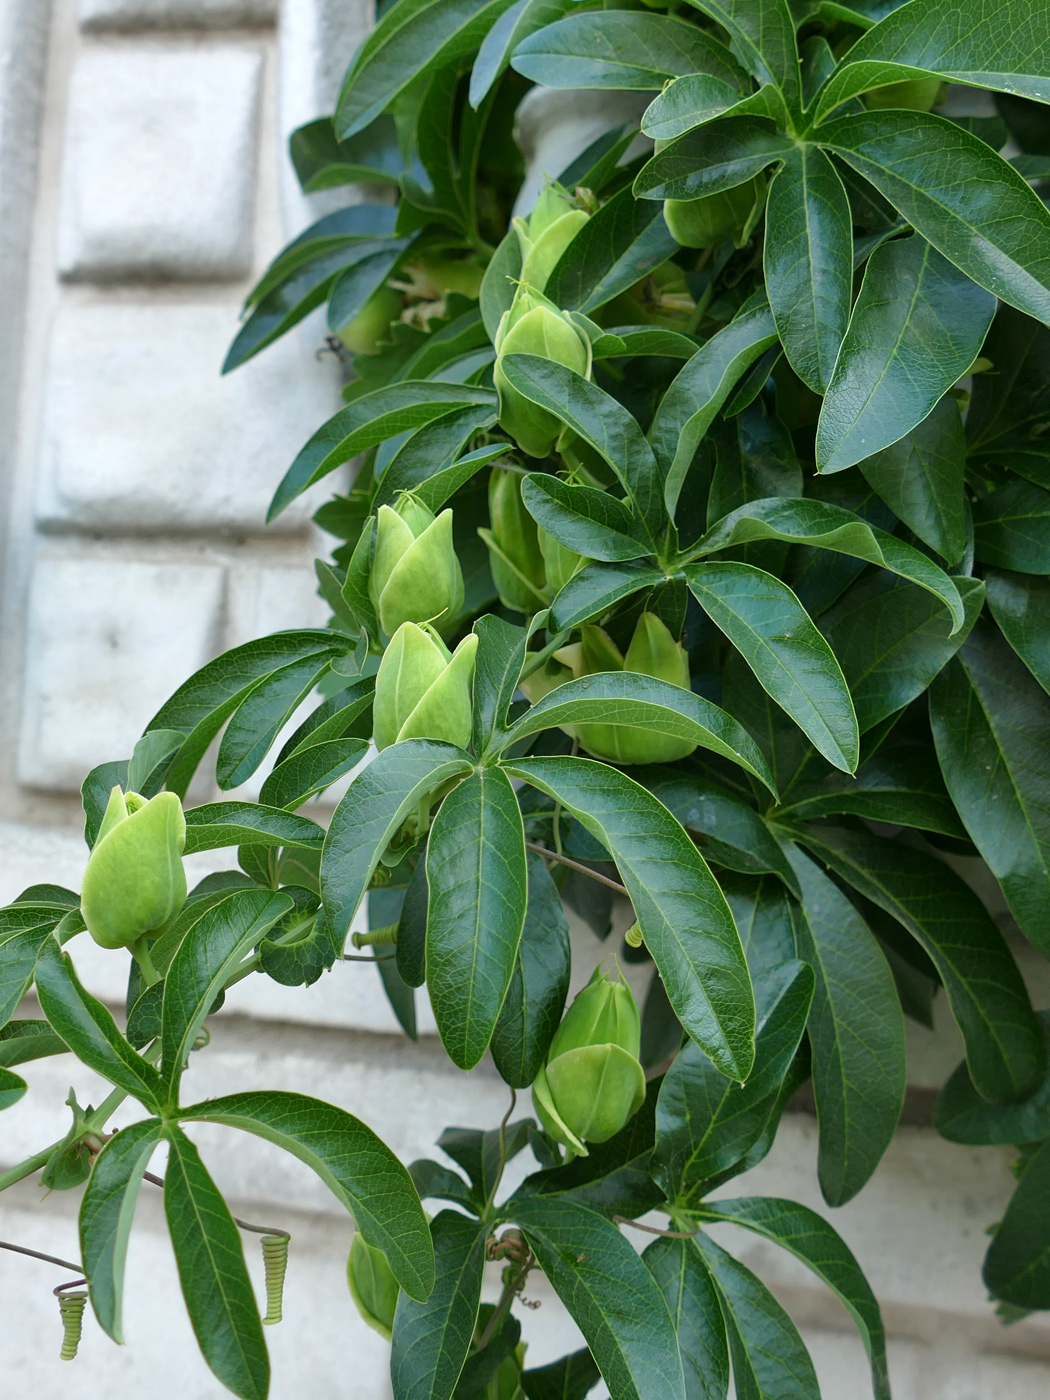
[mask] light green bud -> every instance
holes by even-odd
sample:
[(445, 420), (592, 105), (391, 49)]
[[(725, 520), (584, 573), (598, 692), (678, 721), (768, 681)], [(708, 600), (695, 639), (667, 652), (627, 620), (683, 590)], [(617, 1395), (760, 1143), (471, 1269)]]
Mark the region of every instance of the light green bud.
[(388, 332), (392, 323), (398, 320), (404, 305), (404, 297), (393, 288), (383, 285), (367, 301), (358, 316), (338, 332), (338, 338), (354, 354), (373, 354), (381, 342), (390, 338)]
[(517, 473), (496, 467), (489, 478), (489, 507), (491, 530), (480, 529), (479, 533), (488, 547), (492, 577), (502, 603), (513, 610), (531, 615), (545, 605), (545, 566), (537, 535), (537, 525), (525, 508), (521, 494), (521, 476)]
[(670, 232), (677, 242), (686, 247), (703, 248), (719, 242), (731, 234), (736, 238), (747, 225), (757, 200), (761, 199), (764, 189), (764, 176), (756, 176), (751, 180), (727, 190), (693, 200), (667, 200), (664, 204), (664, 218)]
[(453, 511), (444, 509), (437, 517), (410, 493), (402, 493), (393, 507), (382, 505), (378, 511), (376, 548), (368, 584), (370, 597), (385, 633), (391, 637), (404, 622), (429, 623), (440, 631), (450, 626), (462, 608), (464, 593), (462, 572), (453, 545)]
[[(527, 218), (518, 218), (513, 221), (520, 240), (524, 235), (534, 242), (553, 224), (566, 213), (577, 207), (572, 194), (558, 182), (548, 178)], [(527, 250), (523, 248), (523, 256)]]
[(503, 372), (502, 361), (507, 354), (528, 354), (543, 357), (566, 366), (582, 376), (588, 376), (591, 368), (591, 347), (586, 335), (565, 315), (541, 303), (517, 316), (513, 305), (505, 315), (497, 336), (498, 355), (494, 369), (494, 382), (499, 395), (500, 425), (527, 455), (543, 458), (549, 454), (563, 430), (563, 424), (554, 414), (534, 404), (510, 385)]
[(545, 1065), (533, 1086), (533, 1103), (546, 1131), (577, 1155), (587, 1155), (586, 1142), (601, 1143), (614, 1136), (639, 1109), (645, 1097), (645, 1078), (638, 1058), (640, 1042), (640, 1018), (631, 990), (621, 977), (613, 983), (599, 967), (568, 1010), (552, 1042)]
[(187, 883), (181, 857), (186, 841), (186, 825), (180, 800), (175, 793), (162, 793), (148, 800), (136, 793), (123, 791), (116, 785), (111, 791), (109, 801), (83, 877), (81, 911), (89, 932), (100, 946), (112, 949), (129, 945), (168, 922), (183, 906), (187, 895)]
[(872, 90), (864, 94), (864, 102), (869, 109), (879, 110), (896, 108), (927, 112), (939, 102), (942, 83), (941, 78), (931, 77), (892, 84)]
[[(556, 659), (570, 668), (575, 678), (594, 674), (624, 670), (650, 676), (689, 690), (690, 681), (687, 655), (658, 616), (644, 612), (639, 619), (625, 658), (603, 628), (592, 625), (582, 626), (580, 642), (560, 649), (555, 653)], [(652, 733), (644, 726), (591, 724), (574, 725), (574, 732), (582, 747), (593, 756), (620, 765), (667, 763), (688, 756), (697, 746), (689, 741)]]
[(582, 209), (570, 209), (559, 216), (537, 236), (533, 233), (526, 234), (517, 220), (516, 224), (523, 255), (520, 277), (523, 284), (539, 291), (544, 290), (552, 272), (566, 250), (589, 219), (589, 215)]
[(547, 588), (550, 597), (554, 598), (569, 581), (589, 561), (556, 540), (541, 527), (537, 527), (538, 546), (544, 561)]
[(391, 1338), (393, 1322), (400, 1289), (384, 1253), (366, 1242), (359, 1231), (355, 1229), (347, 1263), (347, 1278), (350, 1294), (362, 1319), (389, 1342)]
[(384, 654), (377, 674), (373, 712), (374, 740), (379, 751), (399, 741), (412, 738), (438, 740), (465, 747), (469, 744), (472, 730), (472, 685), (478, 638), (473, 632), (460, 642), (454, 654), (449, 652), (434, 629), (407, 621), (398, 628)]

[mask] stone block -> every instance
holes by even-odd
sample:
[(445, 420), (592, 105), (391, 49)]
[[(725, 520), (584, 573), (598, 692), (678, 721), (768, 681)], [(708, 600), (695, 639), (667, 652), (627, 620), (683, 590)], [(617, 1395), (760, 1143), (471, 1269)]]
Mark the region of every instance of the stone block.
[(18, 761), (18, 780), (31, 786), (76, 791), (92, 766), (131, 752), (134, 742), (159, 705), (214, 653), (223, 599), (224, 569), (212, 564), (153, 563), (93, 557), (44, 557), (37, 560), (31, 587), (27, 652)]
[[(52, 332), (41, 440), (38, 519), (46, 526), (132, 531), (227, 530), (261, 532), (272, 494), (299, 448), (339, 404), (332, 380), (296, 338), (285, 338), (225, 378), (219, 376), (222, 359), (236, 329), (236, 310), (228, 304), (160, 302), (130, 304), (119, 302), (68, 304), (59, 311)], [(299, 529), (312, 506), (306, 497), (279, 517), (277, 530)], [(319, 487), (325, 496), (333, 482)]]
[(81, 26), (90, 32), (147, 30), (152, 29), (208, 29), (269, 24), (274, 21), (278, 0), (79, 0), (78, 15)]
[(70, 84), (59, 222), (59, 265), (63, 276), (83, 280), (120, 281), (143, 279), (237, 280), (247, 275), (251, 266), (260, 54), (249, 46), (181, 47), (121, 46), (84, 49), (77, 61)]

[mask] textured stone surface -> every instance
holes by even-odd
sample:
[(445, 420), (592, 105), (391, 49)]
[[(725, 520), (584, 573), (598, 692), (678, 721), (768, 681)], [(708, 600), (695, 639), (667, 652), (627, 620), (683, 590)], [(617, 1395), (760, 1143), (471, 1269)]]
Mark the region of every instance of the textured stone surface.
[(250, 271), (260, 54), (248, 46), (166, 48), (158, 45), (115, 46), (82, 51), (71, 79), (64, 157), (58, 257), (63, 275), (82, 279), (123, 280), (130, 278), (239, 279)]
[(28, 650), (18, 764), (20, 780), (30, 785), (76, 791), (92, 766), (128, 752), (157, 707), (214, 652), (222, 602), (224, 570), (212, 564), (170, 564), (90, 558), (44, 557), (38, 560), (31, 589)]
[(78, 13), (81, 25), (89, 31), (130, 30), (157, 28), (219, 28), (272, 22), (277, 9), (277, 0), (79, 0)]
[[(218, 371), (237, 326), (236, 309), (227, 303), (109, 302), (66, 305), (59, 313), (52, 331), (41, 446), (37, 517), (47, 525), (132, 531), (228, 529), (261, 533), (272, 494), (297, 451), (334, 408), (328, 371), (314, 363), (308, 348), (290, 337), (224, 378)], [(305, 501), (284, 513), (275, 529), (299, 528), (310, 507)], [(295, 622), (261, 623), (257, 635)]]

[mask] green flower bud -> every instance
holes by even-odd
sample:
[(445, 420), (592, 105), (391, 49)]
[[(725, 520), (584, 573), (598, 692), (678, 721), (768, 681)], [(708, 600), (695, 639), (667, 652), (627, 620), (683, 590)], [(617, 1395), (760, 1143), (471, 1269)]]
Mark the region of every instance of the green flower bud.
[(866, 107), (877, 110), (896, 108), (927, 112), (939, 102), (942, 79), (931, 77), (892, 84), (872, 90), (864, 94)]
[(387, 333), (391, 324), (399, 319), (404, 303), (401, 294), (394, 289), (384, 285), (371, 295), (358, 315), (338, 332), (339, 339), (354, 354), (372, 354), (380, 342), (389, 339)]
[(664, 202), (664, 217), (669, 230), (676, 241), (686, 247), (703, 248), (720, 241), (732, 234), (735, 240), (747, 226), (757, 201), (763, 197), (765, 186), (764, 177), (756, 176), (752, 180), (719, 193), (688, 201), (668, 200)]
[(184, 904), (188, 890), (181, 856), (186, 840), (186, 825), (180, 800), (175, 793), (162, 793), (148, 800), (133, 792), (124, 793), (118, 785), (113, 789), (82, 880), (81, 911), (90, 934), (100, 946), (112, 949), (129, 945), (168, 922)]
[(462, 607), (464, 594), (462, 573), (453, 545), (453, 511), (444, 509), (437, 517), (410, 493), (402, 493), (393, 507), (379, 506), (376, 547), (369, 580), (369, 594), (384, 631), (391, 637), (404, 622), (428, 623), (442, 631), (452, 624)]
[(538, 546), (544, 561), (547, 588), (551, 598), (555, 597), (569, 581), (588, 561), (582, 556), (576, 553), (556, 540), (541, 527), (537, 527)]
[[(660, 618), (652, 613), (643, 613), (637, 624), (625, 658), (603, 628), (592, 625), (581, 627), (581, 642), (560, 649), (555, 655), (558, 660), (569, 667), (576, 678), (609, 671), (625, 670), (651, 676), (686, 689), (690, 688), (688, 658)], [(575, 735), (584, 749), (593, 756), (620, 765), (666, 763), (685, 757), (697, 747), (691, 742), (653, 733), (641, 726), (592, 724), (574, 725)]]
[[(569, 211), (577, 208), (574, 198), (566, 188), (548, 177), (528, 217), (514, 219), (514, 225), (520, 240), (525, 235), (534, 243), (553, 224)], [(523, 244), (522, 251), (524, 256), (527, 251)]]
[(531, 232), (525, 233), (520, 221), (515, 221), (522, 249), (521, 283), (539, 291), (544, 290), (551, 273), (568, 247), (589, 219), (589, 215), (580, 208), (568, 210), (546, 227), (538, 237)]
[(630, 988), (622, 979), (612, 982), (600, 967), (568, 1010), (552, 1042), (546, 1062), (533, 1087), (533, 1103), (546, 1131), (577, 1155), (587, 1155), (586, 1142), (599, 1143), (610, 1139), (637, 1112), (645, 1098), (645, 1078), (638, 1058), (640, 1042), (640, 1017)]
[(347, 1263), (347, 1279), (350, 1293), (360, 1315), (367, 1324), (389, 1341), (392, 1334), (392, 1326), (400, 1289), (384, 1253), (366, 1242), (359, 1231), (355, 1229)]
[[(541, 667), (519, 682), (519, 687), (533, 705), (557, 687), (573, 679), (572, 670), (551, 656)], [(572, 736), (574, 732), (570, 726), (563, 726), (564, 730)]]
[(500, 425), (529, 456), (546, 457), (563, 431), (563, 424), (554, 414), (532, 403), (509, 384), (502, 370), (502, 359), (508, 354), (529, 354), (543, 357), (565, 366), (584, 376), (589, 376), (591, 367), (591, 347), (586, 335), (566, 316), (548, 304), (540, 303), (529, 308), (528, 293), (523, 291), (504, 315), (496, 337), (497, 358), (494, 370), (494, 382), (499, 394)]
[(520, 474), (496, 467), (489, 478), (489, 506), (491, 530), (480, 529), (479, 533), (488, 547), (492, 577), (503, 606), (530, 615), (544, 606), (545, 568), (537, 534), (537, 526), (522, 502)]
[(454, 654), (449, 652), (434, 629), (406, 621), (398, 628), (384, 654), (377, 674), (373, 712), (374, 740), (379, 751), (399, 741), (413, 738), (438, 740), (465, 747), (469, 744), (472, 730), (472, 684), (478, 637), (472, 633), (460, 642)]

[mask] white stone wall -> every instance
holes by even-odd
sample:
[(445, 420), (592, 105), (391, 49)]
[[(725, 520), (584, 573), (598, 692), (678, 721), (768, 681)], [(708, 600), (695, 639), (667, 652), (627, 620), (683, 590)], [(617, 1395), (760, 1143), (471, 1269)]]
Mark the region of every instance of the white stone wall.
[[(313, 590), (308, 502), (264, 533), (265, 504), (296, 448), (339, 403), (333, 367), (315, 356), (324, 334), (319, 320), (224, 380), (218, 372), (248, 286), (285, 239), (329, 206), (299, 194), (284, 155), (287, 132), (329, 106), (348, 57), (370, 21), (365, 0), (259, 0), (0, 0), (0, 902), (41, 879), (77, 886), (85, 858), (77, 788), (91, 765), (126, 753), (156, 707), (194, 668), (226, 647), (273, 630), (324, 620)], [(1007, 1153), (952, 1148), (923, 1127), (903, 1127), (869, 1190), (833, 1218), (866, 1265), (892, 1331), (891, 1364), (900, 1400), (1036, 1400), (1050, 1390), (1050, 1325), (1038, 1318), (1003, 1331), (985, 1302), (978, 1275), (986, 1234), (1010, 1193)], [(310, 990), (283, 989), (258, 977), (236, 987), (191, 1078), (200, 1096), (267, 1084), (319, 1093), (361, 1115), (407, 1160), (426, 1153), (445, 1122), (492, 1126), (502, 1113), (507, 1093), (488, 1065), (465, 1077), (440, 1053), (425, 1006), (418, 1047), (398, 1036), (373, 968), (344, 964)], [(354, 1315), (343, 1280), (350, 1226), (308, 1171), (257, 1141), (204, 1127), (195, 1136), (239, 1213), (285, 1224), (294, 1234), (284, 1326), (270, 1331), (275, 1400), (385, 1400), (386, 1347)], [(156, 1202), (143, 1199), (130, 1252), (126, 1348), (115, 1349), (88, 1318), (79, 1369), (61, 1365), (52, 1268), (0, 1252), (0, 1394), (54, 1400), (85, 1387), (114, 1399), (211, 1400), (225, 1394), (195, 1355)], [(742, 1237), (733, 1244), (763, 1273), (805, 1327), (829, 1400), (853, 1400), (866, 1394), (863, 1353), (844, 1311), (791, 1260)], [(65, 1056), (27, 1067), (32, 1092), (2, 1119), (0, 1169), (62, 1135), (70, 1081), (83, 1102), (105, 1090)], [(0, 1237), (62, 1255), (75, 1253), (76, 1192), (49, 1196), (30, 1180), (0, 1198)], [(789, 1117), (771, 1159), (735, 1190), (794, 1196), (816, 1206), (814, 1121), (802, 1114)], [(578, 1343), (570, 1323), (542, 1283), (532, 1291), (543, 1307), (525, 1317), (534, 1365)], [(932, 1087), (959, 1056), (955, 1040), (912, 1029), (913, 1082)], [(125, 963), (79, 941), (73, 948), (88, 985), (116, 1007), (121, 1003)], [(579, 981), (597, 947), (577, 930)], [(198, 874), (230, 863), (229, 852), (192, 859)], [(214, 796), (205, 777), (195, 796)]]

